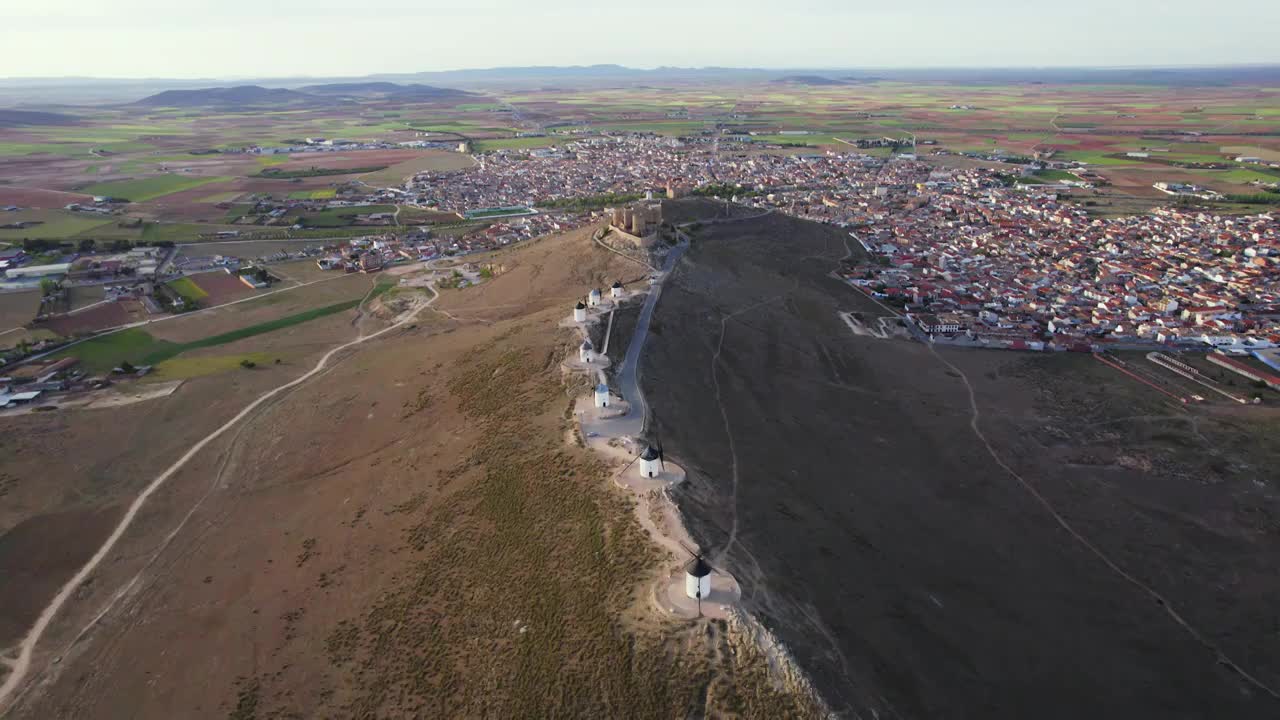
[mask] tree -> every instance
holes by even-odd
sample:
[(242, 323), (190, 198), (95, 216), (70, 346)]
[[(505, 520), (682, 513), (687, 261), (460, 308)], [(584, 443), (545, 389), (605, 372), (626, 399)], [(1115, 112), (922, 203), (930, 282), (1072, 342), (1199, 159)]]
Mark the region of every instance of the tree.
[(91, 253), (95, 250), (96, 241), (90, 237), (80, 240), (78, 248), (81, 253)]
[(42, 278), (40, 281), (40, 286), (42, 297), (48, 297), (56, 294), (60, 290), (60, 286), (58, 282), (50, 278)]
[(266, 268), (260, 268), (256, 269), (255, 276), (259, 282), (265, 283), (269, 283), (271, 278), (269, 273)]
[(256, 363), (253, 361), (246, 358), (241, 360), (239, 364), (242, 368), (247, 369), (251, 369), (256, 367)]
[(119, 368), (123, 373), (127, 374), (131, 374), (136, 372), (136, 367), (126, 360), (120, 364)]

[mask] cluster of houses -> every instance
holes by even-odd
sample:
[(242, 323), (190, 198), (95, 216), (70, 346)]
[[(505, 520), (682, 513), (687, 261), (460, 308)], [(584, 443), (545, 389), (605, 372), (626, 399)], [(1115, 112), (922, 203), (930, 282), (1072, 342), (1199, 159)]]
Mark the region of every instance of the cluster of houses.
[(1078, 206), (1058, 201), (1053, 195), (1010, 192), (989, 170), (941, 171), (919, 163), (894, 163), (887, 194), (878, 196), (873, 188), (842, 197), (836, 209), (866, 249), (870, 259), (845, 271), (849, 282), (882, 299), (895, 300), (909, 309), (919, 328), (930, 334), (965, 333), (1023, 343), (1122, 342), (1140, 344), (1197, 344), (1240, 349), (1280, 346), (1280, 225), (1272, 215), (1226, 216), (1174, 208), (1157, 208), (1144, 215), (1120, 218), (1094, 218)]
[(878, 164), (879, 160), (859, 153), (815, 153), (808, 155), (784, 155), (756, 152), (746, 148), (727, 150), (710, 137), (673, 138), (639, 134), (585, 138), (543, 151), (501, 151), (477, 157), (481, 165), (467, 170), (419, 173), (406, 185), (406, 192), (414, 203), (462, 213), (477, 207), (555, 207), (577, 199), (620, 194), (640, 194), (656, 189), (726, 185), (741, 186), (745, 191), (830, 184), (853, 170)]
[(0, 249), (0, 266), (3, 270), (5, 281), (17, 284), (28, 284), (45, 278), (75, 282), (91, 282), (108, 280), (119, 277), (145, 278), (154, 276), (170, 249), (143, 245), (123, 252), (69, 252), (48, 261), (37, 263), (33, 255), (18, 247)]

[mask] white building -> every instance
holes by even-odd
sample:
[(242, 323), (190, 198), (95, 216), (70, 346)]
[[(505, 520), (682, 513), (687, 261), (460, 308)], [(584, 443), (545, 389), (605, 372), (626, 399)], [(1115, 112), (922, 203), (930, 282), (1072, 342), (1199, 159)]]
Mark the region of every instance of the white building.
[(711, 567), (698, 555), (686, 568), (686, 580), (685, 587), (687, 596), (692, 599), (706, 599), (711, 593)]
[(58, 263), (60, 264), (34, 265), (17, 268), (10, 268), (5, 271), (5, 276), (11, 279), (29, 279), (60, 276), (68, 273), (70, 268), (70, 263)]
[(602, 296), (600, 289), (592, 289), (588, 295), (588, 306), (595, 307), (601, 304)]
[(644, 477), (654, 478), (660, 474), (662, 462), (661, 454), (651, 445), (648, 445), (640, 456), (639, 460), (640, 472)]
[(615, 281), (611, 287), (611, 298), (618, 299), (623, 297), (625, 291), (620, 281)]
[(594, 394), (594, 403), (596, 408), (605, 408), (609, 406), (609, 391), (608, 386), (602, 383), (602, 384), (597, 385)]
[(593, 346), (589, 339), (585, 339), (580, 346), (579, 353), (580, 361), (586, 363), (592, 362), (594, 357), (594, 351)]
[(582, 302), (578, 302), (575, 306), (573, 312), (573, 319), (577, 322), (582, 322), (587, 320), (587, 311), (586, 307)]

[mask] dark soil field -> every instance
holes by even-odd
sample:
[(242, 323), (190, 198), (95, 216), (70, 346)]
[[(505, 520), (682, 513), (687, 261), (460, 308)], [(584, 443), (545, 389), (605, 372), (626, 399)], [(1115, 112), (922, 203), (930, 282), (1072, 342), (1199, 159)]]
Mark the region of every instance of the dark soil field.
[[(1270, 469), (1280, 462), (1277, 415), (1260, 409), (1202, 410), (1188, 415), (1085, 356), (1049, 357), (980, 351), (944, 351), (940, 357), (922, 344), (854, 336), (837, 316), (838, 309), (885, 314), (827, 275), (847, 251), (843, 232), (777, 216), (703, 228), (663, 292), (646, 352), (643, 385), (669, 453), (691, 469), (691, 481), (678, 493), (695, 535), (743, 585), (744, 601), (789, 647), (837, 712), (849, 718), (1273, 718), (1280, 714), (1280, 647), (1273, 607), (1280, 583), (1280, 505)], [(980, 429), (1008, 470), (999, 465), (974, 431), (966, 380), (974, 387)]]
[(137, 301), (122, 300), (96, 306), (77, 313), (56, 316), (40, 323), (38, 327), (47, 329), (59, 335), (69, 337), (125, 324), (145, 318), (146, 312)]
[(218, 270), (213, 272), (201, 273), (190, 276), (191, 280), (202, 290), (207, 293), (207, 297), (201, 300), (202, 305), (207, 307), (217, 305), (250, 296), (258, 292), (244, 283), (235, 275)]

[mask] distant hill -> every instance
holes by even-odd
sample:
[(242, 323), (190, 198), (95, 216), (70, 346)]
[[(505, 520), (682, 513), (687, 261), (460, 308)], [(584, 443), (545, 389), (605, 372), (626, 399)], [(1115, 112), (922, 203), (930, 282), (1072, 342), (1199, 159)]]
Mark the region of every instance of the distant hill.
[(73, 116), (49, 112), (14, 110), (0, 109), (0, 127), (12, 127), (54, 125), (73, 125), (79, 123), (79, 118)]
[(165, 107), (243, 107), (260, 105), (305, 104), (322, 102), (321, 98), (293, 90), (278, 88), (267, 88), (256, 85), (206, 88), (187, 90), (168, 90), (146, 97), (133, 104), (137, 105)]
[(817, 75), (790, 75), (775, 79), (773, 82), (779, 83), (818, 86), (844, 85), (844, 81)]
[(289, 105), (330, 105), (336, 102), (345, 102), (349, 99), (378, 99), (426, 102), (440, 100), (462, 100), (476, 97), (473, 93), (449, 88), (442, 88), (421, 84), (400, 84), (383, 81), (368, 81), (310, 85), (295, 89), (271, 88), (255, 85), (167, 90), (139, 100), (134, 105), (166, 107), (211, 107), (232, 108)]
[(373, 97), (389, 99), (419, 100), (465, 99), (475, 97), (473, 93), (450, 88), (443, 88), (420, 84), (399, 84), (391, 82), (372, 82), (355, 82), (312, 85), (299, 88), (301, 92), (314, 95), (349, 97)]

